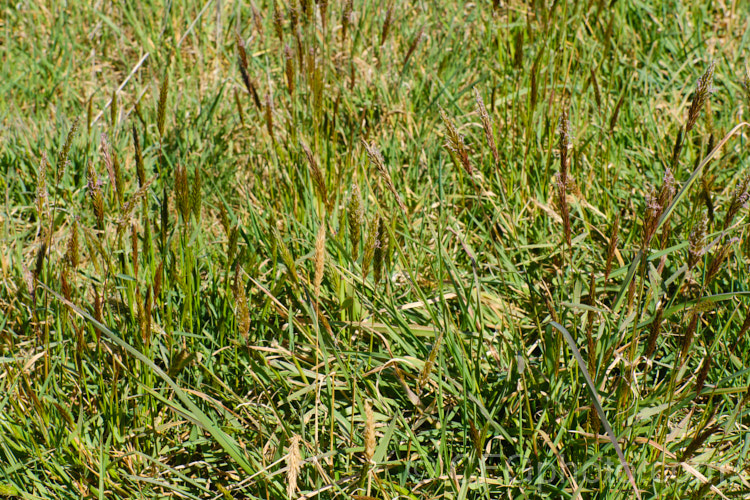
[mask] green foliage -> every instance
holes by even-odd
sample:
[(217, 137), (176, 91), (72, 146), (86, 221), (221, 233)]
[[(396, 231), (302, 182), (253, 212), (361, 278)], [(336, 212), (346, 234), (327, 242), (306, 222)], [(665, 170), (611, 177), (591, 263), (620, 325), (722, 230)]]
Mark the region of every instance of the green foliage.
[(731, 4), (663, 2), (386, 2), (303, 0), (183, 2), (20, 2), (0, 5), (0, 188), (4, 197), (0, 220), (0, 497), (19, 498), (608, 498), (741, 498), (747, 496), (750, 365), (747, 125), (749, 106), (747, 1)]

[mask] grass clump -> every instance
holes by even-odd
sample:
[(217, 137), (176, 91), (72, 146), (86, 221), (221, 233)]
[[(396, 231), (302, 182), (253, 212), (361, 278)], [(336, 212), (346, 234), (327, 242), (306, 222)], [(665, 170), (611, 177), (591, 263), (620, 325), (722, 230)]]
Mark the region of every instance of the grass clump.
[(747, 1), (727, 6), (674, 3), (665, 17), (662, 3), (540, 2), (431, 3), (291, 0), (199, 3), (187, 0), (177, 9), (162, 3), (28, 3), (0, 7), (2, 99), (0, 109), (0, 496), (14, 498), (742, 498), (748, 496), (747, 452), (750, 352), (747, 117), (750, 104), (747, 70)]

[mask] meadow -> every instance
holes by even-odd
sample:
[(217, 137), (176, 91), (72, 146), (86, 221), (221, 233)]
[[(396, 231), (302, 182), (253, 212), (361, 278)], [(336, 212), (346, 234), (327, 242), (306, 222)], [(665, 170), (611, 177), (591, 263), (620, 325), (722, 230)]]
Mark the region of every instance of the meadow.
[(278, 0), (19, 1), (0, 5), (0, 498), (381, 499), (663, 499), (750, 498), (750, 247), (749, 2), (500, 0), (478, 2)]

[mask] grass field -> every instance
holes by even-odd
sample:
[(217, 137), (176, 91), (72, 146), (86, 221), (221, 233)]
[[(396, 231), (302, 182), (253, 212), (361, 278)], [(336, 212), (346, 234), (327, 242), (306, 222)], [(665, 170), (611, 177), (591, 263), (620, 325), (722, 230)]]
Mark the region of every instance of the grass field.
[(480, 2), (259, 0), (0, 1), (0, 498), (513, 499), (750, 498), (750, 288), (749, 187), (750, 40), (749, 1), (484, 1)]

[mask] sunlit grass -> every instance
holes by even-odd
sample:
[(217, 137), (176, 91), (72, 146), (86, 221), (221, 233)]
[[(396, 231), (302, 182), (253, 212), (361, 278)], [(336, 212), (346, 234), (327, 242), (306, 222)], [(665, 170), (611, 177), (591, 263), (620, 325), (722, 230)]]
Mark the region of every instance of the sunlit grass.
[(303, 1), (252, 2), (19, 3), (0, 6), (0, 189), (0, 496), (24, 498), (700, 498), (742, 498), (748, 494), (747, 453), (749, 353), (747, 206), (750, 185), (746, 149), (750, 86), (746, 75), (749, 5), (577, 2), (392, 3)]

